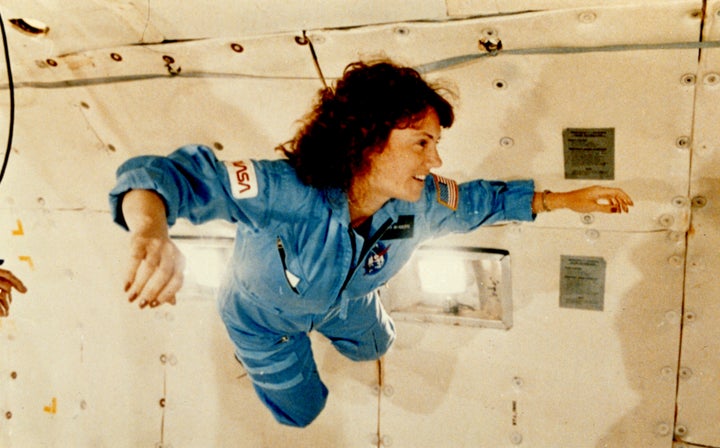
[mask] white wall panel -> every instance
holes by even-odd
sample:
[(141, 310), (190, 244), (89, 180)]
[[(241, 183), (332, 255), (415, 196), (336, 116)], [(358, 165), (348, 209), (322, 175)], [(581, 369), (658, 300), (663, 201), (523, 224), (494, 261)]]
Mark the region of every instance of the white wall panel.
[[(11, 318), (0, 321), (0, 446), (303, 446), (525, 446), (669, 448), (673, 437), (702, 445), (720, 446), (717, 341), (717, 230), (718, 158), (719, 50), (704, 50), (698, 67), (698, 50), (641, 47), (698, 40), (701, 1), (607, 2), (505, 2), (500, 8), (471, 0), (447, 1), (451, 15), (470, 15), (538, 9), (571, 8), (438, 23), (444, 16), (445, 2), (318, 2), (279, 7), (277, 2), (232, 2), (209, 8), (194, 2), (73, 2), (9, 0), (2, 5), (3, 18), (24, 14), (48, 22), (50, 34), (33, 37), (8, 29), (18, 88), (15, 139), (6, 176), (0, 188), (0, 259), (24, 280), (30, 292), (15, 295)], [(629, 216), (585, 216), (563, 211), (540, 216), (535, 223), (487, 228), (443, 242), (508, 249), (512, 257), (514, 325), (507, 331), (398, 322), (399, 341), (385, 359), (381, 389), (376, 364), (345, 361), (323, 338), (313, 337), (316, 359), (332, 394), (325, 413), (306, 431), (279, 427), (262, 407), (234, 359), (212, 299), (193, 299), (145, 313), (126, 303), (121, 288), (127, 235), (109, 221), (106, 196), (119, 163), (136, 154), (164, 154), (185, 143), (206, 143), (222, 158), (276, 158), (273, 147), (289, 138), (320, 84), (308, 47), (294, 40), (306, 27), (327, 78), (336, 77), (350, 60), (382, 53), (414, 66), (433, 68), (428, 76), (448, 82), (459, 94), (456, 125), (442, 136), (443, 173), (455, 179), (535, 177), (539, 188), (563, 190), (598, 182), (622, 186), (637, 202)], [(563, 178), (562, 130), (567, 127), (615, 127), (616, 172), (614, 181), (573, 181)], [(604, 257), (607, 263), (604, 311), (564, 309), (558, 304), (561, 255)], [(478, 39), (491, 33), (503, 41), (501, 53), (456, 64), (450, 58), (480, 54)], [(705, 41), (719, 41), (720, 2), (708, 2)], [(233, 234), (227, 226), (192, 228), (181, 222), (174, 234)], [(0, 87), (0, 136), (7, 130), (7, 89)], [(130, 43), (199, 37), (209, 40), (136, 47)], [(332, 30), (322, 28), (368, 23), (375, 26)], [(610, 45), (613, 51), (599, 52), (587, 48)], [(688, 258), (685, 266), (685, 233), (688, 229)], [(681, 326), (683, 351), (678, 370)], [(430, 22), (391, 22), (423, 18)], [(687, 136), (693, 147), (677, 142)], [(675, 395), (678, 377), (677, 423)]]
[[(514, 304), (514, 326), (508, 331), (399, 322), (399, 341), (387, 357), (384, 384), (392, 388), (392, 394), (381, 397), (381, 433), (393, 440), (394, 446), (434, 447), (513, 446), (521, 437), (523, 446), (604, 447), (668, 447), (671, 441), (674, 415), (675, 381), (683, 275), (682, 267), (668, 262), (684, 245), (670, 240), (664, 232), (632, 233), (600, 232), (598, 239), (589, 239), (583, 230), (548, 229), (537, 226), (503, 226), (481, 229), (469, 236), (448, 238), (443, 243), (508, 249), (511, 257)], [(560, 255), (603, 257), (607, 263), (604, 311), (589, 311), (559, 307)]]
[[(604, 9), (615, 6), (622, 7), (627, 5), (664, 6), (682, 3), (675, 0), (645, 0), (634, 2), (629, 2), (625, 0), (506, 0), (501, 2), (489, 0), (446, 0), (448, 7), (448, 14), (462, 16), (478, 14), (490, 14), (507, 13), (537, 10), (571, 9), (581, 7), (588, 11), (595, 9)], [(696, 11), (700, 10), (702, 5), (700, 2), (696, 2)]]
[(25, 18), (41, 21), (51, 29), (47, 34), (39, 36), (24, 34), (16, 29), (11, 29), (11, 39), (25, 50), (17, 53), (27, 58), (43, 60), (49, 56), (132, 44), (232, 36), (264, 35), (306, 29), (348, 27), (407, 20), (442, 19), (446, 17), (446, 6), (444, 0), (377, 0), (358, 2), (323, 0), (292, 2), (280, 0), (247, 0), (209, 4), (203, 1), (143, 0), (138, 1), (120, 0), (4, 0), (1, 10), (5, 18)]
[[(588, 219), (598, 228), (686, 231), (689, 219), (688, 180), (690, 149), (678, 141), (688, 141), (692, 131), (694, 85), (684, 82), (684, 75), (696, 73), (698, 50), (647, 50), (629, 47), (624, 51), (526, 55), (502, 53), (516, 48), (567, 46), (601, 46), (621, 43), (691, 41), (697, 38), (699, 21), (684, 14), (688, 4), (676, 4), (669, 8), (631, 7), (603, 10), (604, 19), (613, 25), (598, 28), (598, 33), (581, 36), (575, 12), (559, 11), (464, 21), (447, 24), (422, 24), (312, 33), (321, 65), (329, 76), (337, 76), (349, 60), (383, 53), (404, 63), (421, 67), (441, 60), (468, 54), (478, 54), (477, 41), (490, 29), (509, 45), (496, 56), (452, 66), (430, 75), (458, 91), (460, 97), (456, 125), (444, 134), (441, 150), (446, 165), (439, 171), (461, 180), (476, 178), (535, 178), (540, 189), (566, 190), (598, 183), (611, 183), (626, 189), (636, 202), (632, 215), (627, 217), (607, 216), (583, 217), (566, 213), (555, 213), (552, 218), (552, 226), (584, 227)], [(562, 130), (573, 127), (592, 128), (615, 128), (615, 181), (579, 181), (564, 179)], [(677, 25), (658, 26), (658, 16)], [(540, 30), (555, 22), (553, 32)]]
[[(720, 128), (718, 121), (720, 114), (720, 50), (703, 50), (696, 84), (697, 96), (693, 149), (691, 193), (693, 204), (692, 226), (688, 235), (688, 247), (685, 308), (685, 315), (682, 338), (681, 372), (678, 397), (678, 428), (683, 429), (679, 435), (681, 440), (709, 446), (720, 446), (720, 354), (718, 321), (720, 321), (720, 307), (718, 303), (720, 292), (717, 281), (720, 270), (718, 251), (720, 244), (720, 234), (717, 227), (720, 222)], [(708, 20), (705, 29), (707, 40), (720, 40), (720, 3), (714, 2), (708, 5)]]

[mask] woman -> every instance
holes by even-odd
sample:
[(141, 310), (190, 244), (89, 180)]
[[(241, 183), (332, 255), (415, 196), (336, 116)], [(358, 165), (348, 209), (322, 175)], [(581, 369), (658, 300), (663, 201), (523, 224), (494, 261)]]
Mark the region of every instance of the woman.
[(563, 193), (535, 193), (533, 181), (489, 182), (481, 180), (460, 184), (431, 173), (442, 164), (437, 148), (442, 129), (453, 125), (453, 106), (414, 70), (385, 62), (350, 64), (333, 89), (324, 89), (293, 140), (281, 148), (286, 160), (219, 162), (207, 147), (187, 145), (167, 157), (140, 157), (126, 162), (118, 171), (118, 184), (111, 194), (111, 205), (116, 221), (131, 230), (132, 263), (125, 286), (131, 302), (138, 301), (141, 308), (175, 302), (175, 295), (182, 283), (183, 258), (168, 236), (168, 227), (180, 216), (197, 223), (212, 219), (225, 219), (239, 224), (234, 254), (219, 299), (219, 309), (229, 334), (261, 400), (281, 423), (301, 427), (310, 424), (324, 407), (328, 391), (319, 378), (307, 334), (314, 329), (325, 335), (342, 354), (354, 360), (374, 360), (383, 355), (394, 341), (394, 326), (378, 299), (376, 289), (390, 279), (424, 240), (452, 232), (465, 232), (499, 220), (531, 220), (540, 212), (566, 207), (579, 212), (627, 212), (632, 201), (621, 189), (595, 187)]

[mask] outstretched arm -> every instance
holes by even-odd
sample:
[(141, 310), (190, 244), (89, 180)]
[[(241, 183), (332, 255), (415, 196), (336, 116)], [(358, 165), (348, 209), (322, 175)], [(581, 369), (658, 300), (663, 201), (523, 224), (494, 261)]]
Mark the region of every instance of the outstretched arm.
[(131, 190), (124, 195), (122, 201), (122, 212), (131, 233), (130, 264), (126, 277), (125, 288), (130, 302), (138, 301), (140, 308), (144, 308), (148, 305), (153, 308), (165, 303), (175, 304), (175, 295), (183, 284), (184, 257), (169, 237), (165, 206), (162, 199), (157, 193), (147, 190)]
[(548, 191), (535, 193), (532, 202), (532, 212), (536, 213), (565, 208), (581, 213), (599, 212), (606, 213), (627, 213), (633, 202), (629, 195), (620, 189), (616, 188), (597, 186), (594, 186), (566, 192), (552, 192)]
[(9, 309), (12, 302), (12, 289), (14, 288), (21, 293), (25, 293), (27, 290), (21, 280), (16, 277), (9, 270), (0, 269), (0, 317), (5, 317), (9, 315)]

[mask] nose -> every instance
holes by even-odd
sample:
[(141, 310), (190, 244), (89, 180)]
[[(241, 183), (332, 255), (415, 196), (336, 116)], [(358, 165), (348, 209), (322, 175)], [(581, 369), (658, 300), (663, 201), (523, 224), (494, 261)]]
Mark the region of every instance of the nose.
[(425, 162), (427, 166), (431, 169), (433, 168), (437, 168), (441, 167), (443, 163), (441, 158), (437, 149), (437, 145), (433, 143), (426, 153), (426, 158)]

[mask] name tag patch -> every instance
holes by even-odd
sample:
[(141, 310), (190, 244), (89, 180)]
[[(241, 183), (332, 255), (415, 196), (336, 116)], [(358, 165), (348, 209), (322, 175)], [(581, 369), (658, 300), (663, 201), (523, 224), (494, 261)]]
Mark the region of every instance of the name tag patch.
[(258, 187), (256, 174), (252, 162), (248, 160), (241, 160), (232, 162), (224, 162), (227, 168), (229, 180), (233, 197), (237, 199), (247, 199), (256, 197), (258, 194)]
[(383, 240), (402, 239), (408, 239), (413, 237), (414, 233), (414, 215), (401, 215), (395, 223), (389, 228), (385, 232), (382, 237)]

